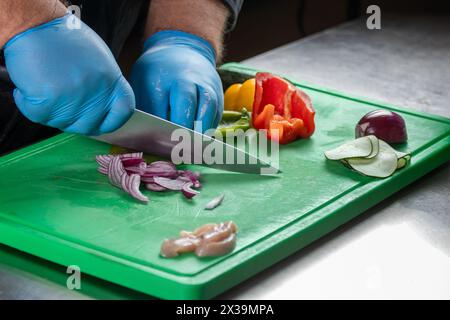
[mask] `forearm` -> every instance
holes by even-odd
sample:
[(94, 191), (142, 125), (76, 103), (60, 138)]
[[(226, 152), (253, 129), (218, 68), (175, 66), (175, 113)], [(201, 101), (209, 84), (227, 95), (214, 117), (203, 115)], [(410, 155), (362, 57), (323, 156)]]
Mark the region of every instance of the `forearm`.
[(0, 49), (5, 45), (7, 41), (16, 35), (30, 28), (47, 22), (62, 16), (66, 13), (66, 7), (58, 0), (36, 0), (32, 1), (26, 0), (0, 0)]
[(229, 12), (225, 5), (219, 0), (173, 0), (169, 1), (161, 0), (152, 0), (149, 10), (146, 26), (145, 33), (146, 38), (159, 31), (166, 30), (178, 30), (194, 34), (210, 42), (216, 51), (217, 60), (220, 61), (222, 52), (223, 33)]

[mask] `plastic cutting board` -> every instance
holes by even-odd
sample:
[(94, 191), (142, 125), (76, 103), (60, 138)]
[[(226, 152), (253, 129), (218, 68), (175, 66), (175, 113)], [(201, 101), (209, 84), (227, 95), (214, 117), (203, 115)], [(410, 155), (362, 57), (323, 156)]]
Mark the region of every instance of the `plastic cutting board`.
[[(63, 265), (78, 265), (83, 272), (160, 298), (177, 299), (192, 299), (213, 297), (282, 259), (336, 228), (448, 160), (450, 156), (450, 123), (449, 119), (356, 98), (314, 86), (297, 84), (310, 95), (317, 111), (317, 130), (311, 139), (298, 141), (281, 147), (281, 174), (275, 177), (239, 174), (220, 171), (204, 167), (194, 167), (203, 174), (203, 191), (192, 201), (186, 201), (179, 192), (149, 193), (151, 200), (148, 205), (139, 204), (119, 190), (110, 186), (106, 177), (96, 171), (95, 155), (109, 153), (109, 145), (75, 135), (63, 134), (0, 158), (0, 242), (26, 252)], [(325, 161), (323, 152), (354, 138), (354, 124), (367, 112), (379, 108), (394, 110), (404, 116), (410, 140), (398, 150), (412, 152), (411, 164), (385, 180), (362, 176), (346, 168), (338, 162)], [(191, 254), (174, 259), (164, 259), (158, 256), (161, 242), (164, 238), (176, 236), (181, 229), (190, 230), (206, 223), (234, 220), (239, 228), (237, 248), (233, 253), (220, 258), (200, 259)], [(220, 70), (225, 87), (233, 81), (241, 81), (252, 76), (257, 71), (235, 64), (228, 64)], [(204, 205), (211, 199), (224, 192), (225, 196), (224, 204), (212, 211), (203, 210)]]

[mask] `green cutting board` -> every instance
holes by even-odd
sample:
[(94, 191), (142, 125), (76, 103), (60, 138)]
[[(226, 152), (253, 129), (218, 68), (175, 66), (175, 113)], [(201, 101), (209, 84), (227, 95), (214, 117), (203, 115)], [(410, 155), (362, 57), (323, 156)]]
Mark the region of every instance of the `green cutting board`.
[[(310, 95), (317, 111), (317, 130), (311, 139), (299, 141), (280, 147), (280, 167), (283, 172), (276, 177), (230, 173), (203, 167), (194, 167), (204, 176), (202, 193), (191, 201), (184, 199), (180, 192), (147, 193), (151, 199), (148, 205), (140, 204), (108, 183), (107, 178), (96, 171), (95, 155), (109, 153), (109, 145), (75, 135), (63, 134), (0, 158), (0, 243), (4, 244), (63, 265), (78, 265), (82, 272), (161, 298), (178, 299), (211, 298), (291, 254), (346, 222), (446, 161), (450, 158), (450, 123), (449, 119), (355, 98), (313, 86), (297, 84)], [(325, 161), (323, 152), (354, 138), (354, 125), (366, 113), (379, 107), (398, 111), (406, 120), (409, 137), (408, 143), (398, 150), (412, 152), (411, 164), (387, 179), (377, 179), (358, 175), (337, 162)], [(163, 239), (177, 235), (181, 229), (191, 230), (206, 223), (234, 220), (239, 228), (237, 247), (231, 254), (220, 258), (200, 259), (190, 254), (174, 259), (164, 259), (159, 256), (160, 245)], [(221, 73), (225, 86), (234, 81), (240, 81), (253, 75), (256, 71), (236, 64), (229, 64), (222, 68)], [(225, 194), (223, 205), (212, 211), (203, 210), (206, 203), (220, 194)]]

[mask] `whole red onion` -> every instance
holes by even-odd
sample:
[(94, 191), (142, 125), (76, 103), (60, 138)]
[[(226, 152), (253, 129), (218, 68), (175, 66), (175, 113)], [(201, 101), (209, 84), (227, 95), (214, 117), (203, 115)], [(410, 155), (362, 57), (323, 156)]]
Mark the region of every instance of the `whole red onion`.
[(356, 126), (355, 133), (356, 139), (363, 136), (374, 135), (378, 138), (388, 143), (394, 144), (399, 143), (403, 143), (407, 141), (407, 134), (405, 121), (399, 114), (386, 110), (380, 110), (382, 109), (372, 111), (363, 116)]

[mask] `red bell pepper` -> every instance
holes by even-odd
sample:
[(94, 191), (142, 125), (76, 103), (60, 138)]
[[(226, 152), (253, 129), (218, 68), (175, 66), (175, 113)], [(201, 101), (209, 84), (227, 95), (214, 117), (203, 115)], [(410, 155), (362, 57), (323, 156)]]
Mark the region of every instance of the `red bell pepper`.
[(282, 144), (288, 143), (300, 138), (307, 138), (311, 136), (315, 129), (315, 125), (314, 120), (315, 112), (310, 99), (307, 94), (289, 82), (281, 78), (268, 73), (256, 73), (256, 85), (255, 96), (252, 115), (252, 122), (255, 129), (268, 129), (268, 137)]

